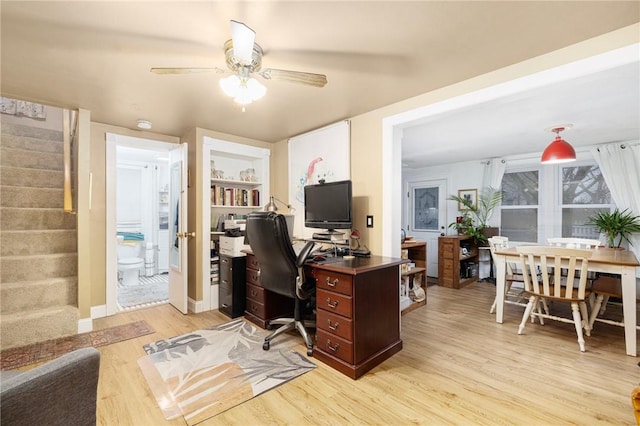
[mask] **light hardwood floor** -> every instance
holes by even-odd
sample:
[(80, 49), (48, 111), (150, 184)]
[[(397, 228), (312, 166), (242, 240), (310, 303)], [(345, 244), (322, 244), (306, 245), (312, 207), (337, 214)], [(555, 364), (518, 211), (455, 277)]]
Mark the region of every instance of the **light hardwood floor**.
[[(316, 360), (318, 368), (202, 423), (206, 425), (305, 425), (403, 425), (407, 424), (506, 425), (598, 424), (635, 425), (630, 395), (640, 381), (639, 358), (625, 356), (623, 328), (598, 323), (592, 336), (586, 338), (586, 353), (580, 353), (573, 325), (547, 320), (544, 325), (528, 324), (524, 335), (517, 335), (517, 327), (524, 308), (513, 305), (505, 305), (505, 324), (497, 324), (488, 310), (495, 295), (495, 286), (485, 283), (476, 283), (459, 290), (429, 286), (427, 305), (402, 316), (403, 350), (356, 381), (350, 379)], [(228, 321), (227, 317), (217, 312), (182, 315), (167, 304), (95, 320), (94, 329), (145, 319), (157, 332), (153, 334), (99, 348), (102, 354), (98, 398), (98, 425), (184, 425), (183, 419), (165, 421), (136, 363), (144, 354), (142, 344)], [(298, 352), (305, 354), (305, 347), (299, 343)], [(287, 339), (300, 339), (292, 333)]]

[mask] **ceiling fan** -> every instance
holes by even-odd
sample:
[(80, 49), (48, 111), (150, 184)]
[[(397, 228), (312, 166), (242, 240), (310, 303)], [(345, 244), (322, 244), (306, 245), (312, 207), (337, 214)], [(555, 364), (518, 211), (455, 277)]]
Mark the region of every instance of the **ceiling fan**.
[(266, 93), (266, 88), (250, 75), (254, 73), (267, 80), (275, 80), (303, 84), (318, 87), (324, 87), (328, 81), (325, 75), (305, 72), (268, 68), (262, 69), (262, 61), (263, 51), (260, 45), (255, 42), (255, 32), (243, 23), (231, 20), (231, 27), (232, 38), (224, 43), (227, 70), (218, 67), (210, 68), (151, 68), (151, 72), (158, 74), (184, 74), (206, 72), (215, 72), (219, 73), (232, 72), (231, 76), (221, 79), (220, 84), (224, 92), (243, 106), (262, 97)]

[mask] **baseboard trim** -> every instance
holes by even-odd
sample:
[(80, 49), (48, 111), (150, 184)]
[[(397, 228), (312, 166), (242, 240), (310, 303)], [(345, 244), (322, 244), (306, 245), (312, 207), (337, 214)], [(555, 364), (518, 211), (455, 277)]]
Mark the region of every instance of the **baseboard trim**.
[(107, 315), (107, 309), (106, 305), (98, 305), (100, 306), (95, 306), (91, 307), (91, 318), (93, 319), (106, 317)]
[(92, 318), (83, 318), (78, 321), (78, 334), (84, 333), (88, 332), (93, 331), (93, 322)]
[(188, 312), (195, 313), (199, 313), (203, 312), (203, 305), (202, 301), (198, 301), (191, 299), (193, 298), (188, 298)]

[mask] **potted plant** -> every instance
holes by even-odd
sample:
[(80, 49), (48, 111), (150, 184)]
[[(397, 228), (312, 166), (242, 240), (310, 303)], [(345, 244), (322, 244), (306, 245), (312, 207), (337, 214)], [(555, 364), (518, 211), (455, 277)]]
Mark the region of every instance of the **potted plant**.
[(640, 216), (635, 216), (627, 209), (621, 211), (617, 208), (612, 212), (599, 212), (590, 218), (587, 224), (595, 226), (599, 232), (606, 235), (608, 247), (620, 248), (623, 240), (631, 244), (630, 237), (632, 233), (640, 232)]
[(451, 223), (449, 227), (454, 228), (460, 233), (472, 236), (479, 243), (486, 244), (490, 235), (487, 233), (497, 234), (497, 229), (492, 232), (488, 232), (490, 229), (487, 223), (492, 215), (495, 208), (500, 205), (502, 199), (502, 195), (501, 191), (492, 187), (487, 187), (482, 190), (476, 204), (467, 198), (456, 195), (449, 196), (449, 200), (456, 201), (466, 209), (463, 214), (463, 218), (462, 223), (458, 222)]

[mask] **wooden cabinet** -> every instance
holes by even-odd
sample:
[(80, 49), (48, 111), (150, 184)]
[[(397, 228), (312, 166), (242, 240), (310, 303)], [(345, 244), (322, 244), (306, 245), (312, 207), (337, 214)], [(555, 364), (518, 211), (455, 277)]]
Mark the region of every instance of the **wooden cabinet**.
[(260, 281), (260, 265), (253, 254), (248, 253), (246, 257), (246, 303), (245, 318), (265, 329), (269, 320), (281, 317), (292, 317), (294, 308), (294, 299), (284, 296), (278, 294), (264, 289)]
[(233, 318), (235, 318), (243, 315), (245, 310), (246, 292), (245, 273), (246, 275), (246, 256), (241, 256), (233, 257), (226, 255), (220, 254), (219, 259), (219, 302), (220, 304), (219, 311)]
[(359, 258), (324, 264), (312, 264), (309, 271), (316, 281), (316, 302), (317, 314), (316, 345), (313, 353), (314, 357), (350, 377), (356, 379), (400, 350), (403, 346), (400, 338), (399, 285), (399, 265), (403, 262), (398, 259), (390, 259), (373, 256), (369, 258)]
[(414, 301), (405, 309), (401, 312), (406, 313), (411, 311), (418, 307), (426, 304), (426, 297), (427, 291), (426, 276), (427, 272), (426, 265), (427, 257), (426, 242), (416, 241), (411, 241), (409, 242), (402, 243), (401, 248), (403, 253), (402, 257), (407, 259), (414, 263), (415, 267), (411, 269), (405, 268), (406, 264), (401, 267), (402, 272), (401, 275), (407, 286), (413, 286), (417, 285), (423, 288), (425, 295), (424, 301)]
[(472, 237), (460, 235), (458, 236), (449, 236), (439, 237), (438, 244), (438, 282), (440, 286), (458, 289), (478, 280), (478, 249)]

